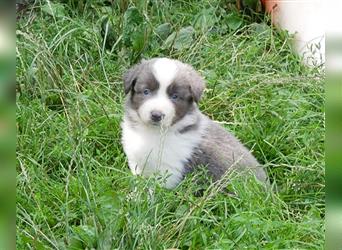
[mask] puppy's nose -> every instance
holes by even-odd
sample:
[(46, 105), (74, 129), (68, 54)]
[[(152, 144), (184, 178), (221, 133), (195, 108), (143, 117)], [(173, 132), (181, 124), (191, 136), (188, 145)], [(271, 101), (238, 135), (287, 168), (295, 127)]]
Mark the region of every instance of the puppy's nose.
[(151, 114), (151, 120), (155, 122), (160, 122), (165, 115), (161, 112), (159, 111), (152, 111)]

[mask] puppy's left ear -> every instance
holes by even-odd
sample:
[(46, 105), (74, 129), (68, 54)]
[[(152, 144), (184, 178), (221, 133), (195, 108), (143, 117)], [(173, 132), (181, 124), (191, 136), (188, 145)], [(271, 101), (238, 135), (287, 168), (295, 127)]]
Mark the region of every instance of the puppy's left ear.
[(196, 103), (198, 103), (200, 99), (205, 88), (205, 83), (202, 77), (193, 69), (190, 72), (190, 78), (189, 80), (190, 84), (190, 88), (193, 98)]
[(126, 95), (130, 92), (132, 88), (134, 88), (135, 83), (139, 74), (141, 68), (141, 64), (136, 64), (138, 65), (135, 65), (126, 72), (123, 77), (124, 87), (125, 95)]

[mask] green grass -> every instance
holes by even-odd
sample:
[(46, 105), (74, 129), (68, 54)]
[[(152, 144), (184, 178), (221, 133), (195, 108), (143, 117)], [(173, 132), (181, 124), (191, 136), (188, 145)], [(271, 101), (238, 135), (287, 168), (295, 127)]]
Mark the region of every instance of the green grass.
[[(17, 23), (17, 205), (17, 249), (163, 249), (167, 248), (194, 249), (322, 249), (324, 244), (324, 96), (323, 75), (319, 69), (308, 69), (301, 65), (299, 57), (292, 53), (289, 36), (261, 23), (253, 23), (254, 18), (238, 15), (227, 19), (231, 12), (219, 1), (156, 1), (131, 3), (122, 0), (110, 7), (98, 1), (69, 1), (57, 5), (52, 2), (36, 1)], [(212, 183), (201, 197), (194, 196), (197, 187), (192, 184), (199, 176), (189, 175), (176, 190), (165, 190), (158, 185), (159, 180), (134, 177), (130, 172), (120, 142), (123, 94), (121, 76), (126, 69), (141, 58), (149, 58), (158, 56), (172, 57), (193, 65), (207, 80), (207, 88), (199, 106), (204, 113), (223, 124), (246, 144), (268, 171), (274, 188), (266, 191), (253, 180), (233, 177), (228, 189), (236, 195), (228, 195)], [(170, 34), (189, 26), (194, 26), (194, 34), (184, 33), (185, 40), (165, 42)], [(127, 6), (137, 6), (126, 11)]]

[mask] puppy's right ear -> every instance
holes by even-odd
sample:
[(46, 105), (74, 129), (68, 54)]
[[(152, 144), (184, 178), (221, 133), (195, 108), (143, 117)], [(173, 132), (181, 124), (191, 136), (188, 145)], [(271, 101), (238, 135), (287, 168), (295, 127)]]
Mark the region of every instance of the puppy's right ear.
[(140, 64), (136, 65), (131, 68), (124, 74), (123, 79), (124, 83), (124, 87), (125, 95), (126, 95), (131, 91), (135, 84), (137, 79), (137, 77), (140, 71)]

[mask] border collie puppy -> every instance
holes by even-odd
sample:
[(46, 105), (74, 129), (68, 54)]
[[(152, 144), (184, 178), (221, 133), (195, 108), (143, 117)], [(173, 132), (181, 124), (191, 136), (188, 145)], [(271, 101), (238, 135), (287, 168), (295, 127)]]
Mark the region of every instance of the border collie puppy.
[(197, 104), (205, 87), (203, 79), (192, 67), (179, 61), (165, 58), (155, 58), (150, 60), (145, 60), (129, 69), (124, 76), (124, 86), (126, 97), (124, 119), (122, 123), (122, 141), (124, 150), (128, 158), (128, 164), (133, 174), (137, 175), (150, 176), (155, 174), (166, 175), (165, 188), (175, 188), (180, 182), (186, 173), (195, 169), (199, 165), (205, 166), (216, 181), (228, 170), (251, 170), (261, 182), (266, 182), (266, 174), (252, 154), (231, 134), (199, 111)]

